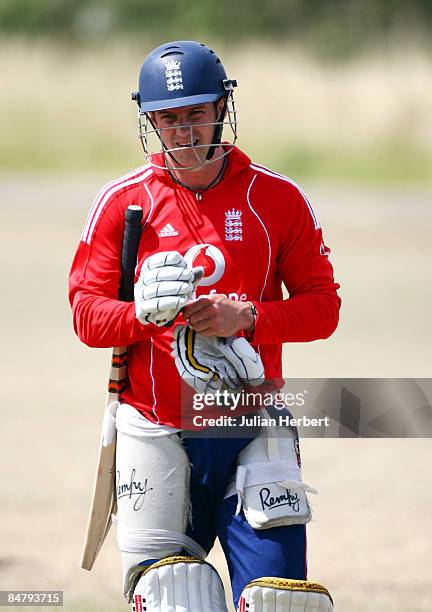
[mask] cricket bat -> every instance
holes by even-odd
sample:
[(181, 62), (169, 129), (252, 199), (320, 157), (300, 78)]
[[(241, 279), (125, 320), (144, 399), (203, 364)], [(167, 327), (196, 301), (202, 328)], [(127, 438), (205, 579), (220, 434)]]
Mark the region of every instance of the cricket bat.
[[(112, 516), (115, 511), (116, 502), (115, 491), (115, 465), (116, 439), (104, 442), (105, 420), (103, 429), (98, 458), (91, 505), (80, 564), (83, 569), (91, 570), (112, 523)], [(129, 206), (125, 212), (125, 228), (123, 240), (121, 260), (121, 276), (119, 292), (119, 300), (130, 302), (134, 300), (134, 276), (142, 225), (142, 208), (138, 206)], [(127, 347), (114, 347), (112, 356), (105, 415), (103, 419), (107, 418), (109, 408), (117, 402), (120, 393), (124, 390), (127, 380)]]

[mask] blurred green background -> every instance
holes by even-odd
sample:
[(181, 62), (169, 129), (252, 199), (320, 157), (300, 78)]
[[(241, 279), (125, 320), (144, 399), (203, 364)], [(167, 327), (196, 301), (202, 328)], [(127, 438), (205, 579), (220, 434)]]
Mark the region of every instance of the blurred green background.
[(428, 0), (319, 1), (291, 0), (201, 2), (194, 0), (180, 0), (174, 4), (158, 0), (0, 0), (0, 119), (1, 123), (0, 162), (2, 172), (96, 172), (120, 174), (142, 163), (142, 153), (137, 138), (135, 105), (130, 101), (130, 92), (135, 89), (139, 68), (148, 51), (165, 41), (184, 38), (201, 40), (213, 46), (221, 56), (230, 77), (238, 79), (239, 143), (257, 160), (298, 179), (378, 183), (422, 183), (431, 182), (432, 142), (432, 94), (431, 47), (432, 3)]

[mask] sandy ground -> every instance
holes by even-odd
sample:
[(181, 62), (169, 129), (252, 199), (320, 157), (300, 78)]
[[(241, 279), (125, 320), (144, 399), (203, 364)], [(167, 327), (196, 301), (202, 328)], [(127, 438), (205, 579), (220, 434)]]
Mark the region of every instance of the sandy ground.
[[(120, 595), (119, 559), (112, 532), (92, 573), (81, 570), (78, 565), (97, 449), (110, 351), (86, 349), (73, 335), (66, 295), (67, 274), (91, 199), (101, 183), (100, 176), (74, 180), (54, 178), (35, 180), (0, 179), (0, 196), (2, 204), (1, 244), (3, 269), (1, 295), (3, 336), (5, 343), (0, 485), (2, 505), (0, 527), (0, 589), (64, 589), (66, 610), (128, 610)], [(309, 576), (326, 584), (334, 595), (338, 612), (424, 612), (432, 610), (431, 572), (432, 448), (430, 439), (404, 440), (326, 440), (308, 439), (303, 441), (304, 479), (320, 489), (320, 495), (313, 499), (314, 519), (309, 528)], [(430, 319), (431, 302), (430, 263), (432, 259), (430, 192), (407, 190), (369, 190), (307, 186), (333, 252), (333, 261), (344, 301), (341, 325), (330, 341), (285, 347), (285, 373), (293, 377), (429, 377), (431, 372), (430, 349), (432, 338)], [(211, 557), (224, 572), (221, 554), (215, 549)]]

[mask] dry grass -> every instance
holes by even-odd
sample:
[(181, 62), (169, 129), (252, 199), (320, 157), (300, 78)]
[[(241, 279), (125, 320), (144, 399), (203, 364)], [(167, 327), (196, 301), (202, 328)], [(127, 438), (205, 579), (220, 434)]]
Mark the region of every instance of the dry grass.
[[(429, 57), (414, 49), (360, 58), (337, 64), (321, 64), (293, 48), (275, 49), (255, 45), (235, 51), (221, 50), (228, 73), (239, 80), (237, 98), (240, 115), (240, 144), (260, 160), (296, 174), (316, 177), (387, 180), (428, 180), (432, 158), (432, 74)], [(139, 65), (148, 50), (144, 44), (139, 48), (117, 41), (104, 48), (83, 48), (55, 47), (43, 42), (4, 41), (0, 48), (2, 68), (0, 72), (0, 117), (1, 125), (0, 162), (4, 171), (53, 170), (106, 170), (120, 172), (141, 163), (141, 150), (136, 138), (136, 111), (128, 95), (136, 86)]]
[(364, 57), (338, 64), (319, 64), (300, 52), (287, 49), (278, 53), (269, 49), (259, 49), (259, 62), (252, 62), (253, 51), (246, 50), (233, 58), (233, 64), (247, 86), (239, 89), (240, 105), (247, 125), (252, 125), (255, 110), (250, 103), (250, 92), (257, 83), (267, 99), (267, 112), (271, 123), (261, 131), (264, 136), (269, 128), (269, 139), (275, 142), (283, 142), (286, 137), (313, 146), (326, 146), (337, 141), (339, 145), (357, 150), (382, 142), (400, 139), (411, 145), (422, 147), (432, 147), (431, 109), (432, 105), (432, 77), (430, 59), (414, 50)]

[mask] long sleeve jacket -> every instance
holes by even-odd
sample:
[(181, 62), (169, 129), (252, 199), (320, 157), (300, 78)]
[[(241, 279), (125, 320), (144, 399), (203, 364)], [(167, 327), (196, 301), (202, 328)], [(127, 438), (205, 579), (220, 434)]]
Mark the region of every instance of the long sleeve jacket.
[[(171, 352), (172, 328), (143, 325), (135, 318), (134, 304), (119, 301), (120, 262), (125, 210), (131, 204), (143, 207), (143, 227), (136, 268), (137, 276), (146, 257), (159, 251), (179, 251), (192, 266), (204, 266), (204, 275), (197, 289), (197, 296), (214, 293), (226, 294), (230, 299), (252, 301), (257, 309), (256, 325), (250, 340), (263, 359), (267, 379), (282, 382), (282, 344), (288, 342), (305, 342), (327, 338), (337, 327), (340, 303), (331, 265), (318, 220), (306, 195), (293, 181), (254, 163), (236, 147), (228, 156), (228, 162), (222, 181), (199, 196), (174, 181), (167, 172), (150, 165), (142, 167), (108, 184), (100, 190), (90, 210), (70, 272), (70, 297), (75, 331), (85, 344), (96, 347), (128, 346), (128, 384), (120, 399), (134, 406), (151, 421), (180, 427), (181, 383)], [(286, 287), (289, 297), (283, 300), (282, 285)], [(185, 323), (180, 314), (176, 322)]]

